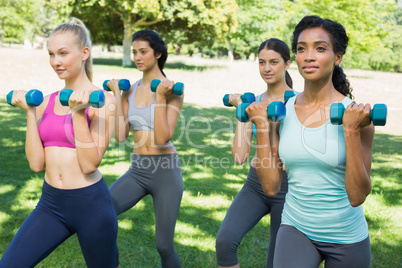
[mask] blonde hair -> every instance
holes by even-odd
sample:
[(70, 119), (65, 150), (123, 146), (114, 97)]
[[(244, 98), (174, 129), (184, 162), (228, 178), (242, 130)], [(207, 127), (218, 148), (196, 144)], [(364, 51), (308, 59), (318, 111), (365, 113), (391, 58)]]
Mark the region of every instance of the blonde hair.
[(80, 19), (73, 17), (68, 20), (69, 21), (58, 26), (50, 33), (50, 37), (53, 35), (65, 32), (71, 32), (75, 34), (77, 41), (81, 47), (88, 47), (90, 52), (88, 58), (85, 62), (85, 70), (86, 74), (91, 82), (92, 82), (93, 74), (92, 69), (91, 40), (89, 32), (85, 25)]

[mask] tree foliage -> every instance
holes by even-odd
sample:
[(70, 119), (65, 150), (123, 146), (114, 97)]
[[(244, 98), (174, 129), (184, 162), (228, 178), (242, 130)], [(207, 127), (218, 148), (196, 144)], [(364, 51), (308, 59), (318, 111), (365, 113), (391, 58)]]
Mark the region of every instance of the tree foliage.
[(283, 40), (290, 45), (294, 26), (306, 15), (317, 15), (337, 21), (344, 25), (350, 40), (348, 49), (343, 61), (343, 66), (350, 67), (401, 72), (402, 48), (402, 10), (402, 2), (398, 0), (295, 0), (291, 1), (275, 0), (268, 1), (262, 0), (125, 0), (0, 0), (0, 43), (13, 41), (21, 42), (26, 38), (33, 39), (34, 33), (47, 37), (55, 26), (66, 21), (69, 16), (76, 16), (83, 20), (90, 30), (94, 43), (109, 45), (123, 45), (123, 65), (130, 65), (131, 36), (134, 31), (146, 28), (156, 30), (168, 44), (173, 45), (178, 54), (183, 45), (190, 54), (195, 50), (221, 55), (232, 49), (239, 55), (246, 57), (253, 53), (257, 53), (258, 46), (265, 40), (273, 36)]

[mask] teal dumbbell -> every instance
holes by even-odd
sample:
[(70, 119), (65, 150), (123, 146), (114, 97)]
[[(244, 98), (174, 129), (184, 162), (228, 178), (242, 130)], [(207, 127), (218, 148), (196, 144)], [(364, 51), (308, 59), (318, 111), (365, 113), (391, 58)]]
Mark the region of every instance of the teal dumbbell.
[[(90, 98), (89, 101), (93, 108), (100, 108), (104, 106), (105, 102), (105, 96), (103, 91), (99, 90), (95, 90), (90, 94)], [(60, 91), (59, 97), (60, 103), (64, 106), (68, 106), (69, 104), (69, 99), (74, 90), (71, 89), (64, 89)]]
[[(250, 103), (255, 102), (255, 96), (254, 94), (250, 92), (245, 92), (241, 97), (242, 102), (245, 103)], [(223, 98), (223, 104), (228, 107), (231, 107), (234, 106), (229, 103), (229, 94), (225, 94)]]
[[(183, 95), (184, 88), (184, 84), (180, 82), (178, 82), (174, 84), (173, 89), (173, 93), (176, 95)], [(158, 79), (153, 79), (150, 86), (152, 92), (156, 92), (156, 90), (161, 81)]]
[[(270, 103), (267, 109), (267, 114), (269, 119), (273, 122), (279, 122), (283, 120), (286, 116), (286, 108), (284, 103), (280, 101), (275, 101), (271, 103)], [(236, 109), (236, 116), (240, 122), (248, 122), (249, 120), (248, 116), (245, 110), (250, 105), (248, 104), (244, 103), (239, 105)], [(294, 90), (289, 90), (284, 92), (284, 98), (285, 102), (290, 98), (298, 94)]]
[(298, 92), (296, 92), (292, 90), (289, 90), (285, 91), (284, 95), (284, 99), (285, 103), (287, 101), (292, 97), (298, 94), (296, 93)]
[[(128, 91), (130, 89), (131, 85), (128, 79), (120, 79), (118, 83), (119, 89), (124, 91)], [(103, 89), (107, 91), (111, 91), (109, 87), (108, 88), (107, 83), (111, 80), (105, 80), (103, 84)]]
[[(375, 104), (371, 110), (370, 113), (370, 119), (376, 127), (377, 126), (383, 126), (386, 124), (387, 116), (387, 106), (384, 104)], [(342, 120), (345, 109), (344, 105), (341, 103), (333, 103), (330, 108), (330, 118), (331, 124), (336, 125), (340, 125), (342, 124)]]
[[(286, 116), (286, 108), (283, 102), (279, 101), (275, 101), (275, 102), (270, 103), (267, 108), (267, 114), (269, 119), (273, 122), (279, 122), (283, 120)], [(236, 118), (241, 122), (248, 122), (249, 118), (246, 112), (246, 108), (251, 104), (249, 103), (242, 103), (236, 107)]]
[[(31, 89), (33, 90), (28, 91), (25, 96), (27, 104), (31, 106), (39, 106), (43, 101), (43, 93), (40, 91), (36, 89)], [(7, 95), (6, 97), (7, 99), (7, 103), (11, 105), (12, 105), (12, 98), (14, 91), (10, 91)]]

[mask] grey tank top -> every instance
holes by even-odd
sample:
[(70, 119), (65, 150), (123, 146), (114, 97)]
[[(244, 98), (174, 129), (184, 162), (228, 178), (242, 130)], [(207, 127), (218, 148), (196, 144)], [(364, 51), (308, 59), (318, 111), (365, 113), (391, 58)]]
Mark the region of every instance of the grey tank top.
[(156, 98), (154, 99), (152, 103), (147, 106), (143, 107), (137, 107), (135, 104), (135, 98), (138, 85), (141, 80), (138, 80), (134, 85), (131, 93), (128, 99), (129, 106), (128, 113), (128, 118), (129, 122), (133, 129), (133, 130), (137, 130), (154, 131), (155, 104)]

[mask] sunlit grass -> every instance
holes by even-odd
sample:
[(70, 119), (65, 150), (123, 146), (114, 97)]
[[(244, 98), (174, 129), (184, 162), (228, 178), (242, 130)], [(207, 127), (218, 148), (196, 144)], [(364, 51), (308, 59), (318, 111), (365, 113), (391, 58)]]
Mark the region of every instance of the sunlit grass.
[[(216, 235), (230, 205), (245, 182), (251, 160), (240, 166), (234, 162), (230, 148), (233, 134), (218, 131), (231, 128), (230, 120), (213, 121), (217, 114), (234, 118), (233, 110), (217, 108), (205, 108), (184, 104), (183, 115), (187, 123), (192, 116), (203, 114), (204, 119), (197, 118), (191, 122), (191, 129), (196, 130), (186, 135), (185, 128), (177, 132), (173, 139), (181, 162), (184, 185), (184, 192), (176, 226), (175, 239), (175, 247), (180, 257), (183, 267), (216, 267), (215, 242)], [(372, 267), (400, 267), (401, 262), (402, 226), (402, 137), (380, 133), (376, 133), (373, 152), (372, 177), (372, 191), (363, 206), (368, 223), (372, 249)], [(44, 172), (36, 174), (30, 170), (25, 155), (24, 143), (26, 122), (24, 113), (0, 101), (0, 115), (10, 115), (0, 117), (0, 125), (15, 125), (11, 130), (7, 128), (0, 132), (0, 257), (4, 252), (13, 236), (39, 200), (44, 176)], [(155, 222), (152, 198), (148, 195), (134, 207), (119, 216), (119, 225), (118, 242), (122, 267), (160, 267), (159, 257), (155, 244)], [(265, 217), (243, 239), (238, 252), (241, 267), (265, 267), (269, 236), (269, 217)], [(102, 162), (100, 170), (106, 182), (109, 186), (128, 170), (133, 150), (131, 137), (126, 143), (118, 143), (113, 138)], [(77, 236), (73, 236), (66, 241), (36, 267), (85, 267)]]

